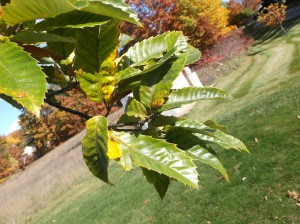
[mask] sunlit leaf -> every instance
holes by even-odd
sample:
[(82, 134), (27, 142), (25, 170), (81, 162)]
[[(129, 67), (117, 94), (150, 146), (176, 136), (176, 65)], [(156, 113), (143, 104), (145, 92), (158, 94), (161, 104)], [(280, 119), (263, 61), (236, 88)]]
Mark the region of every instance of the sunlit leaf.
[(135, 12), (131, 10), (130, 6), (126, 4), (121, 0), (55, 0), (50, 0), (52, 1), (42, 0), (37, 1), (35, 0), (30, 0), (26, 1), (20, 0), (12, 0), (10, 4), (8, 4), (3, 8), (4, 14), (4, 19), (8, 25), (13, 25), (24, 22), (39, 19), (43, 19), (52, 18), (58, 15), (78, 10), (104, 16), (115, 18), (137, 24), (140, 24), (137, 16)]
[(159, 110), (159, 111), (163, 111), (175, 108), (181, 107), (182, 105), (191, 103), (203, 100), (222, 99), (230, 98), (230, 95), (224, 91), (216, 88), (210, 87), (188, 87), (184, 88), (172, 91), (167, 101)]
[[(162, 58), (165, 53), (168, 56), (162, 61), (166, 61), (171, 55), (167, 53), (175, 50), (181, 49), (187, 51), (187, 44), (181, 31), (174, 31), (172, 32), (167, 32), (163, 34), (159, 35), (155, 37), (151, 37), (141, 42), (137, 43), (133, 46), (124, 54), (121, 57), (118, 64), (119, 68), (125, 69), (130, 66), (131, 67), (137, 67), (142, 65), (146, 65), (150, 60)], [(146, 68), (149, 69), (149, 66)]]
[(192, 158), (208, 165), (219, 171), (224, 177), (228, 182), (229, 180), (229, 178), (227, 173), (224, 167), (220, 161), (219, 161), (218, 157), (211, 153), (206, 149), (200, 145), (195, 145), (195, 146), (187, 150), (186, 151), (187, 154)]
[(201, 55), (201, 52), (196, 48), (190, 45), (188, 45), (188, 49), (187, 51), (188, 57), (187, 55), (186, 65), (188, 65), (196, 62), (200, 59)]
[(133, 40), (133, 38), (123, 33), (121, 33), (119, 37), (119, 46), (120, 48), (129, 43), (129, 42)]
[(114, 137), (118, 138), (122, 149), (127, 149), (131, 155), (134, 165), (158, 172), (175, 179), (191, 187), (198, 188), (198, 175), (196, 171), (196, 167), (191, 158), (186, 155), (182, 150), (178, 149), (175, 145), (160, 139), (155, 139), (149, 136), (140, 135), (136, 136), (132, 135), (128, 133), (118, 133), (114, 132)]
[(107, 155), (109, 159), (119, 159), (121, 157), (122, 153), (122, 152), (119, 142), (115, 141), (114, 138), (110, 137), (108, 141), (108, 144)]
[(231, 135), (226, 134), (223, 132), (219, 130), (216, 130), (214, 133), (215, 136), (223, 141), (222, 147), (227, 148), (231, 148), (248, 152), (249, 154), (249, 151), (245, 144), (240, 140), (236, 138)]
[(132, 116), (138, 117), (142, 119), (144, 119), (147, 115), (147, 111), (143, 104), (142, 104), (135, 99), (132, 99), (126, 108), (126, 111), (127, 115)]
[(45, 96), (46, 88), (46, 77), (37, 64), (36, 60), (30, 57), (28, 53), (22, 50), (22, 48), (11, 42), (7, 40), (2, 40), (0, 43), (0, 93), (4, 93), (6, 95), (12, 97), (16, 101), (29, 110), (39, 116), (39, 110), (43, 102)]

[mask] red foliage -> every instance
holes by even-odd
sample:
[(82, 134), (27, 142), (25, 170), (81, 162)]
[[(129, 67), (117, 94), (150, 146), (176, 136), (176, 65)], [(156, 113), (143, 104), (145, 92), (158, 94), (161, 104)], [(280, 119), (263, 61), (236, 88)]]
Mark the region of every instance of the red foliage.
[(126, 3), (131, 5), (132, 7), (137, 13), (144, 27), (138, 27), (135, 25), (123, 22), (121, 26), (121, 32), (131, 36), (136, 39), (137, 42), (155, 35), (165, 32), (165, 31), (180, 30), (180, 25), (178, 21), (178, 7), (175, 0), (125, 0)]
[(242, 10), (243, 8), (241, 2), (236, 0), (231, 0), (227, 2), (226, 5), (227, 9), (229, 9), (231, 17), (233, 15), (235, 15), (239, 14)]
[(199, 62), (198, 66), (207, 66), (207, 65), (219, 63), (225, 60), (229, 60), (238, 55), (242, 52), (246, 50), (247, 48), (253, 44), (253, 39), (250, 39), (246, 37), (241, 29), (235, 29), (222, 38), (218, 40), (214, 46), (212, 48), (205, 51), (200, 61)]
[(198, 0), (193, 2), (193, 4), (189, 4), (187, 0), (127, 0), (126, 3), (130, 4), (137, 13), (144, 27), (137, 27), (134, 25), (127, 23), (123, 23), (121, 26), (121, 32), (133, 37), (136, 42), (167, 31), (178, 30), (183, 31), (184, 35), (188, 36), (192, 45), (198, 49), (203, 50), (213, 45), (217, 39), (229, 32), (232, 28), (228, 26), (228, 10), (222, 6), (221, 1), (216, 0), (212, 1)]
[(241, 57), (246, 51), (253, 43), (253, 39), (246, 37), (241, 29), (235, 29), (222, 38), (217, 41), (215, 45), (211, 48), (206, 50), (203, 54), (201, 59), (198, 63), (193, 66), (194, 70), (196, 70), (201, 77), (201, 81), (205, 84), (210, 84), (218, 76), (222, 74), (227, 73), (238, 66), (234, 64), (234, 59)]

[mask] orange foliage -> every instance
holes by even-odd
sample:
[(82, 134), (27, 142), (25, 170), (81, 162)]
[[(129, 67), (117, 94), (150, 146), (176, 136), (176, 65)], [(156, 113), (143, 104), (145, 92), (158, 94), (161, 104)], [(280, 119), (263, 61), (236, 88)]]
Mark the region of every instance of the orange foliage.
[(2, 136), (0, 136), (0, 183), (4, 181), (4, 178), (14, 173), (19, 169), (19, 165), (18, 162), (21, 157), (23, 150), (20, 148), (22, 144), (21, 143), (22, 140), (17, 137), (17, 136), (21, 136), (17, 133), (19, 131), (16, 131), (6, 137)]
[(242, 11), (243, 8), (241, 2), (240, 2), (236, 0), (231, 0), (227, 2), (226, 5), (227, 9), (229, 10), (229, 14), (230, 16), (234, 16), (238, 14)]
[(267, 26), (274, 27), (277, 25), (281, 25), (284, 20), (285, 20), (286, 16), (286, 10), (287, 6), (283, 5), (281, 5), (277, 3), (278, 4), (272, 4), (265, 9), (267, 12), (268, 13), (262, 12), (259, 15), (259, 21), (265, 23)]
[(229, 12), (226, 8), (222, 6), (222, 0), (213, 0), (209, 1), (205, 0), (194, 0), (192, 4), (187, 0), (128, 0), (125, 2), (131, 5), (134, 10), (138, 13), (144, 28), (139, 28), (133, 25), (124, 22), (121, 26), (121, 31), (133, 37), (138, 41), (163, 32), (171, 30), (182, 30), (184, 34), (190, 38), (191, 44), (201, 50), (203, 50), (213, 45), (217, 39), (229, 32), (233, 28), (228, 25), (228, 18)]
[(190, 38), (191, 44), (201, 50), (204, 50), (210, 47), (221, 37), (227, 34), (234, 27), (230, 27), (228, 23), (229, 15), (229, 10), (222, 6), (222, 0), (213, 0), (209, 1), (203, 0), (194, 0), (193, 4), (189, 4), (189, 0), (179, 0), (179, 4), (180, 12), (179, 20), (183, 27), (184, 34)]
[(177, 19), (178, 13), (178, 7), (175, 0), (127, 0), (126, 3), (132, 5), (132, 9), (136, 11), (144, 27), (138, 27), (135, 25), (123, 22), (121, 26), (121, 32), (131, 36), (136, 39), (137, 42), (142, 40), (170, 30), (180, 30), (180, 25)]

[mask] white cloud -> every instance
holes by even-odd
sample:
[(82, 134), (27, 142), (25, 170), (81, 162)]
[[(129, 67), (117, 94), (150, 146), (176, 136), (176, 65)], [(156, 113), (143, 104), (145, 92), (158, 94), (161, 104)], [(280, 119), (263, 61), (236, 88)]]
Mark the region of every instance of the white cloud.
[(8, 129), (5, 134), (6, 135), (7, 135), (15, 131), (20, 129), (19, 122), (18, 124), (19, 120), (15, 120)]

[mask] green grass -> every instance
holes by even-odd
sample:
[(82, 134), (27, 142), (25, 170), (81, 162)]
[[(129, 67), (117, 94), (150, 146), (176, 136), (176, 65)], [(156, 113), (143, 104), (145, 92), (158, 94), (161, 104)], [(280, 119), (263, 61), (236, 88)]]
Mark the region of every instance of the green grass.
[(135, 224), (148, 223), (169, 224), (182, 223), (204, 223), (223, 224), (236, 223), (240, 224), (281, 223), (300, 223), (300, 207), (297, 207), (295, 201), (287, 197), (287, 190), (300, 191), (300, 121), (298, 117), (300, 113), (300, 23), (289, 30), (289, 37), (277, 36), (256, 45), (252, 50), (252, 54), (246, 58), (241, 68), (228, 76), (219, 78), (216, 83), (217, 86), (225, 89), (233, 95), (234, 99), (230, 101), (215, 102), (205, 102), (198, 105), (190, 112), (189, 117), (201, 121), (212, 118), (229, 127), (233, 134), (243, 140), (251, 151), (251, 155), (227, 150), (219, 150), (220, 158), (230, 173), (230, 183), (226, 183), (217, 172), (203, 165), (199, 165), (200, 178), (202, 186), (199, 191), (188, 188), (179, 183), (173, 182), (164, 200), (160, 200), (154, 189), (147, 183), (140, 170), (135, 170), (126, 174), (116, 166), (111, 166), (111, 173), (115, 186), (106, 186), (90, 175), (63, 193), (57, 195), (54, 200), (49, 201), (47, 206), (36, 213), (28, 222), (33, 224), (52, 223), (118, 224), (125, 223)]

